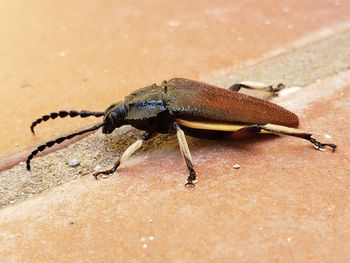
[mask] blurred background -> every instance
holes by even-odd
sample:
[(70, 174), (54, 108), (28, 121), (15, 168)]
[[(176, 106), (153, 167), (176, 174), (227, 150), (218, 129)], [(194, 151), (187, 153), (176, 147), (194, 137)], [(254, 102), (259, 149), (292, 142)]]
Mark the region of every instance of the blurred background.
[(146, 1), (124, 1), (118, 0), (92, 1), (75, 1), (0, 0), (0, 117), (1, 121), (0, 138), (0, 158), (4, 157), (39, 144), (47, 139), (85, 127), (96, 121), (92, 119), (57, 120), (38, 127), (36, 136), (32, 136), (29, 129), (31, 122), (44, 114), (62, 109), (74, 109), (103, 110), (135, 89), (175, 77), (183, 77), (201, 80), (210, 80), (218, 74), (248, 64), (289, 45), (313, 32), (317, 32), (327, 26), (345, 21), (349, 17), (350, 1), (330, 0), (306, 1), (285, 0), (281, 1), (263, 0), (230, 1), (224, 0), (206, 1), (194, 0), (162, 1), (158, 0)]

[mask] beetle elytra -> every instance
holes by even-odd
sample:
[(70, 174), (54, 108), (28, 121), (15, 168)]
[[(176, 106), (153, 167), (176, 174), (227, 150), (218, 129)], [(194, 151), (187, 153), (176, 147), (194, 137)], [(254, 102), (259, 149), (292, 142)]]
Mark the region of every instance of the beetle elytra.
[(194, 169), (191, 154), (184, 134), (199, 138), (230, 138), (237, 139), (249, 137), (261, 133), (270, 133), (298, 137), (310, 141), (319, 151), (329, 147), (334, 151), (337, 145), (333, 144), (322, 143), (313, 138), (311, 133), (306, 132), (296, 129), (299, 123), (298, 117), (293, 113), (273, 103), (240, 93), (240, 88), (256, 89), (274, 93), (278, 92), (282, 87), (273, 88), (269, 86), (265, 87), (260, 85), (242, 84), (235, 84), (229, 89), (224, 89), (204, 83), (180, 78), (174, 78), (169, 81), (165, 81), (159, 86), (155, 84), (135, 91), (121, 101), (111, 105), (103, 112), (81, 111), (60, 111), (45, 115), (33, 122), (31, 126), (32, 133), (37, 124), (50, 119), (79, 116), (83, 118), (91, 116), (98, 117), (103, 117), (103, 122), (92, 127), (48, 142), (36, 148), (27, 158), (27, 169), (30, 170), (30, 163), (34, 156), (47, 148), (79, 135), (102, 128), (102, 133), (110, 135), (115, 129), (124, 125), (131, 125), (137, 129), (145, 131), (142, 137), (130, 145), (110, 169), (93, 173), (96, 179), (101, 174), (108, 175), (113, 174), (119, 166), (123, 162), (135, 153), (144, 143), (160, 133), (171, 133), (176, 134), (182, 154), (189, 172), (186, 184), (192, 186), (197, 182), (197, 175)]

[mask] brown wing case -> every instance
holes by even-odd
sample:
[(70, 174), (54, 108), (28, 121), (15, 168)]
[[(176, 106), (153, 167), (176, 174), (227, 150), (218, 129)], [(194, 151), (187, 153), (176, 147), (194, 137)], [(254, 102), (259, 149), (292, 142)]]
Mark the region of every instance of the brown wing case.
[(297, 116), (293, 113), (275, 104), (240, 93), (228, 90), (204, 83), (180, 78), (176, 78), (166, 82), (166, 92), (164, 96), (168, 109), (171, 110), (175, 118), (187, 120), (193, 120), (209, 122), (235, 123), (256, 124), (265, 124), (269, 123), (291, 127), (297, 127), (299, 122)]

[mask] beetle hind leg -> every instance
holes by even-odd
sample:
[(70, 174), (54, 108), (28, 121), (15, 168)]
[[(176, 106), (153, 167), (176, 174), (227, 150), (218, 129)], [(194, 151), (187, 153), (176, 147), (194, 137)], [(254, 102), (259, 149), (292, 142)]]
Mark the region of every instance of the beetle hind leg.
[(247, 89), (260, 91), (267, 92), (273, 95), (273, 96), (277, 96), (280, 91), (285, 88), (285, 85), (281, 83), (280, 83), (276, 85), (269, 85), (264, 83), (247, 81), (245, 81), (238, 83), (234, 84), (229, 88), (230, 90), (238, 92), (241, 88)]
[(106, 175), (101, 178), (106, 178), (114, 173), (122, 163), (123, 162), (132, 156), (137, 150), (141, 148), (144, 142), (156, 136), (157, 133), (153, 132), (145, 132), (142, 137), (127, 148), (121, 156), (115, 163), (112, 168), (105, 170), (95, 172), (93, 175), (96, 179), (98, 179), (100, 175)]
[(334, 152), (337, 146), (337, 145), (334, 144), (322, 143), (313, 138), (311, 133), (307, 133), (294, 128), (287, 127), (283, 126), (270, 124), (265, 124), (267, 125), (256, 125), (261, 131), (265, 131), (270, 133), (286, 135), (297, 137), (310, 141), (314, 146), (316, 150), (325, 151), (325, 147), (327, 147), (331, 148), (333, 152)]
[(193, 167), (192, 160), (192, 159), (187, 142), (185, 135), (183, 131), (180, 127), (179, 124), (175, 123), (174, 126), (176, 130), (176, 133), (179, 144), (180, 150), (185, 160), (187, 167), (189, 171), (189, 176), (188, 176), (186, 181), (185, 186), (190, 186), (194, 187), (197, 182), (198, 182), (197, 177), (197, 175)]

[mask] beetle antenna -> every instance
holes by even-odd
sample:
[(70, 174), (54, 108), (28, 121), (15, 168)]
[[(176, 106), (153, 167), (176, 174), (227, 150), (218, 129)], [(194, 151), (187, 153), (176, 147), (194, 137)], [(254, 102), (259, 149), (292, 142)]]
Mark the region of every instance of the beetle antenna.
[(67, 116), (73, 118), (77, 116), (81, 116), (79, 117), (84, 118), (91, 116), (98, 117), (104, 116), (104, 112), (95, 112), (84, 110), (80, 111), (72, 110), (68, 111), (62, 110), (58, 112), (53, 112), (49, 114), (43, 116), (32, 123), (30, 128), (31, 128), (32, 133), (35, 134), (34, 129), (35, 126), (44, 121), (46, 121), (50, 119), (56, 119), (57, 117), (61, 118), (65, 118)]
[(29, 172), (31, 168), (30, 163), (33, 158), (40, 152), (44, 151), (46, 148), (50, 148), (51, 147), (55, 144), (59, 144), (66, 140), (72, 139), (73, 137), (87, 133), (98, 129), (104, 125), (104, 123), (100, 123), (102, 124), (98, 124), (90, 128), (74, 133), (70, 134), (66, 136), (60, 137), (54, 140), (48, 142), (38, 147), (28, 156), (26, 161), (27, 169)]

